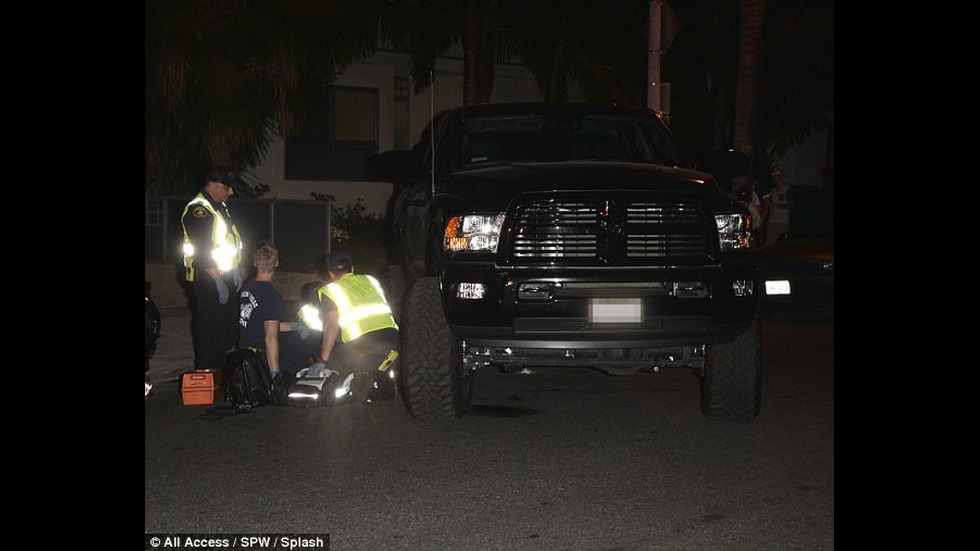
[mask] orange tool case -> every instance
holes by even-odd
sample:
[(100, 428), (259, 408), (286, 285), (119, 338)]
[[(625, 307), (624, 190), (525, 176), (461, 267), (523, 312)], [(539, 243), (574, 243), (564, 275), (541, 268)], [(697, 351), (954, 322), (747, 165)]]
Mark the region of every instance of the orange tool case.
[(180, 386), (183, 406), (198, 405), (212, 405), (218, 398), (219, 392), (221, 389), (221, 371), (198, 370), (183, 373)]

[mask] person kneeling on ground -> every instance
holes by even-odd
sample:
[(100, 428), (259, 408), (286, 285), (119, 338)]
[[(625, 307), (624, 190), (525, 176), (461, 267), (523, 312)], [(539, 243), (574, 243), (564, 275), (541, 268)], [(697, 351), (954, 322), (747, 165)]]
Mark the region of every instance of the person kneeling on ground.
[(311, 337), (310, 331), (304, 323), (283, 321), (285, 310), (284, 297), (272, 284), (279, 262), (279, 249), (272, 241), (262, 241), (257, 246), (252, 259), (257, 272), (254, 278), (245, 283), (240, 293), (240, 334), (238, 349), (251, 348), (260, 351), (277, 386), (287, 385), (297, 372), (308, 364), (310, 359), (318, 353), (319, 343)]
[(320, 356), (310, 368), (309, 374), (314, 376), (329, 370), (337, 371), (345, 377), (350, 373), (354, 373), (353, 394), (357, 402), (370, 402), (393, 399), (395, 392), (394, 383), (388, 369), (398, 356), (399, 332), (380, 284), (373, 276), (354, 273), (352, 260), (347, 253), (337, 252), (327, 256), (326, 265), (329, 282), (318, 290), (322, 318), (324, 322)]

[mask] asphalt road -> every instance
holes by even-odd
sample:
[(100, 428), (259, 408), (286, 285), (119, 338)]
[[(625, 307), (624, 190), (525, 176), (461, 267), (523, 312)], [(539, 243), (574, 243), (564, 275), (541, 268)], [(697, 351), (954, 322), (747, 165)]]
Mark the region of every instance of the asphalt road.
[(332, 550), (437, 549), (467, 550), (574, 549), (598, 550), (747, 549), (834, 549), (834, 324), (772, 319), (764, 325), (764, 391), (761, 417), (749, 424), (718, 423), (703, 419), (698, 408), (698, 381), (690, 371), (677, 369), (619, 377), (588, 370), (534, 369), (529, 375), (478, 371), (472, 413), (459, 420), (427, 425), (410, 418), (401, 403), (314, 409), (263, 407), (248, 415), (216, 416), (209, 406), (182, 407), (174, 369), (188, 363), (179, 348), (185, 336), (172, 334), (186, 318), (164, 312), (164, 347), (152, 361), (156, 395), (145, 401), (145, 533), (150, 534), (327, 534)]

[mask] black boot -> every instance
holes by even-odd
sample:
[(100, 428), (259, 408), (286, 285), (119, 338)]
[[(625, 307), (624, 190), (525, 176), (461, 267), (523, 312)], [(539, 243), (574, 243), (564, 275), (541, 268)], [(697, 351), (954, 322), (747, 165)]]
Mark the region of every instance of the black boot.
[(379, 372), (375, 374), (372, 387), (367, 397), (367, 402), (391, 401), (395, 396), (395, 391), (394, 382), (387, 372)]

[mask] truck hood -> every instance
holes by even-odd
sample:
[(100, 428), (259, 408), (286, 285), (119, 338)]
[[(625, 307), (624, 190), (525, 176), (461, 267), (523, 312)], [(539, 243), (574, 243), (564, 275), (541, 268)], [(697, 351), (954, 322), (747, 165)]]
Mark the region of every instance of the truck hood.
[(711, 175), (687, 169), (640, 163), (602, 162), (566, 162), (544, 163), (512, 163), (462, 170), (451, 174), (438, 183), (437, 191), (443, 199), (457, 205), (454, 210), (489, 211), (503, 212), (514, 198), (522, 194), (607, 190), (611, 192), (628, 191), (653, 191), (694, 192), (712, 195), (722, 194)]

